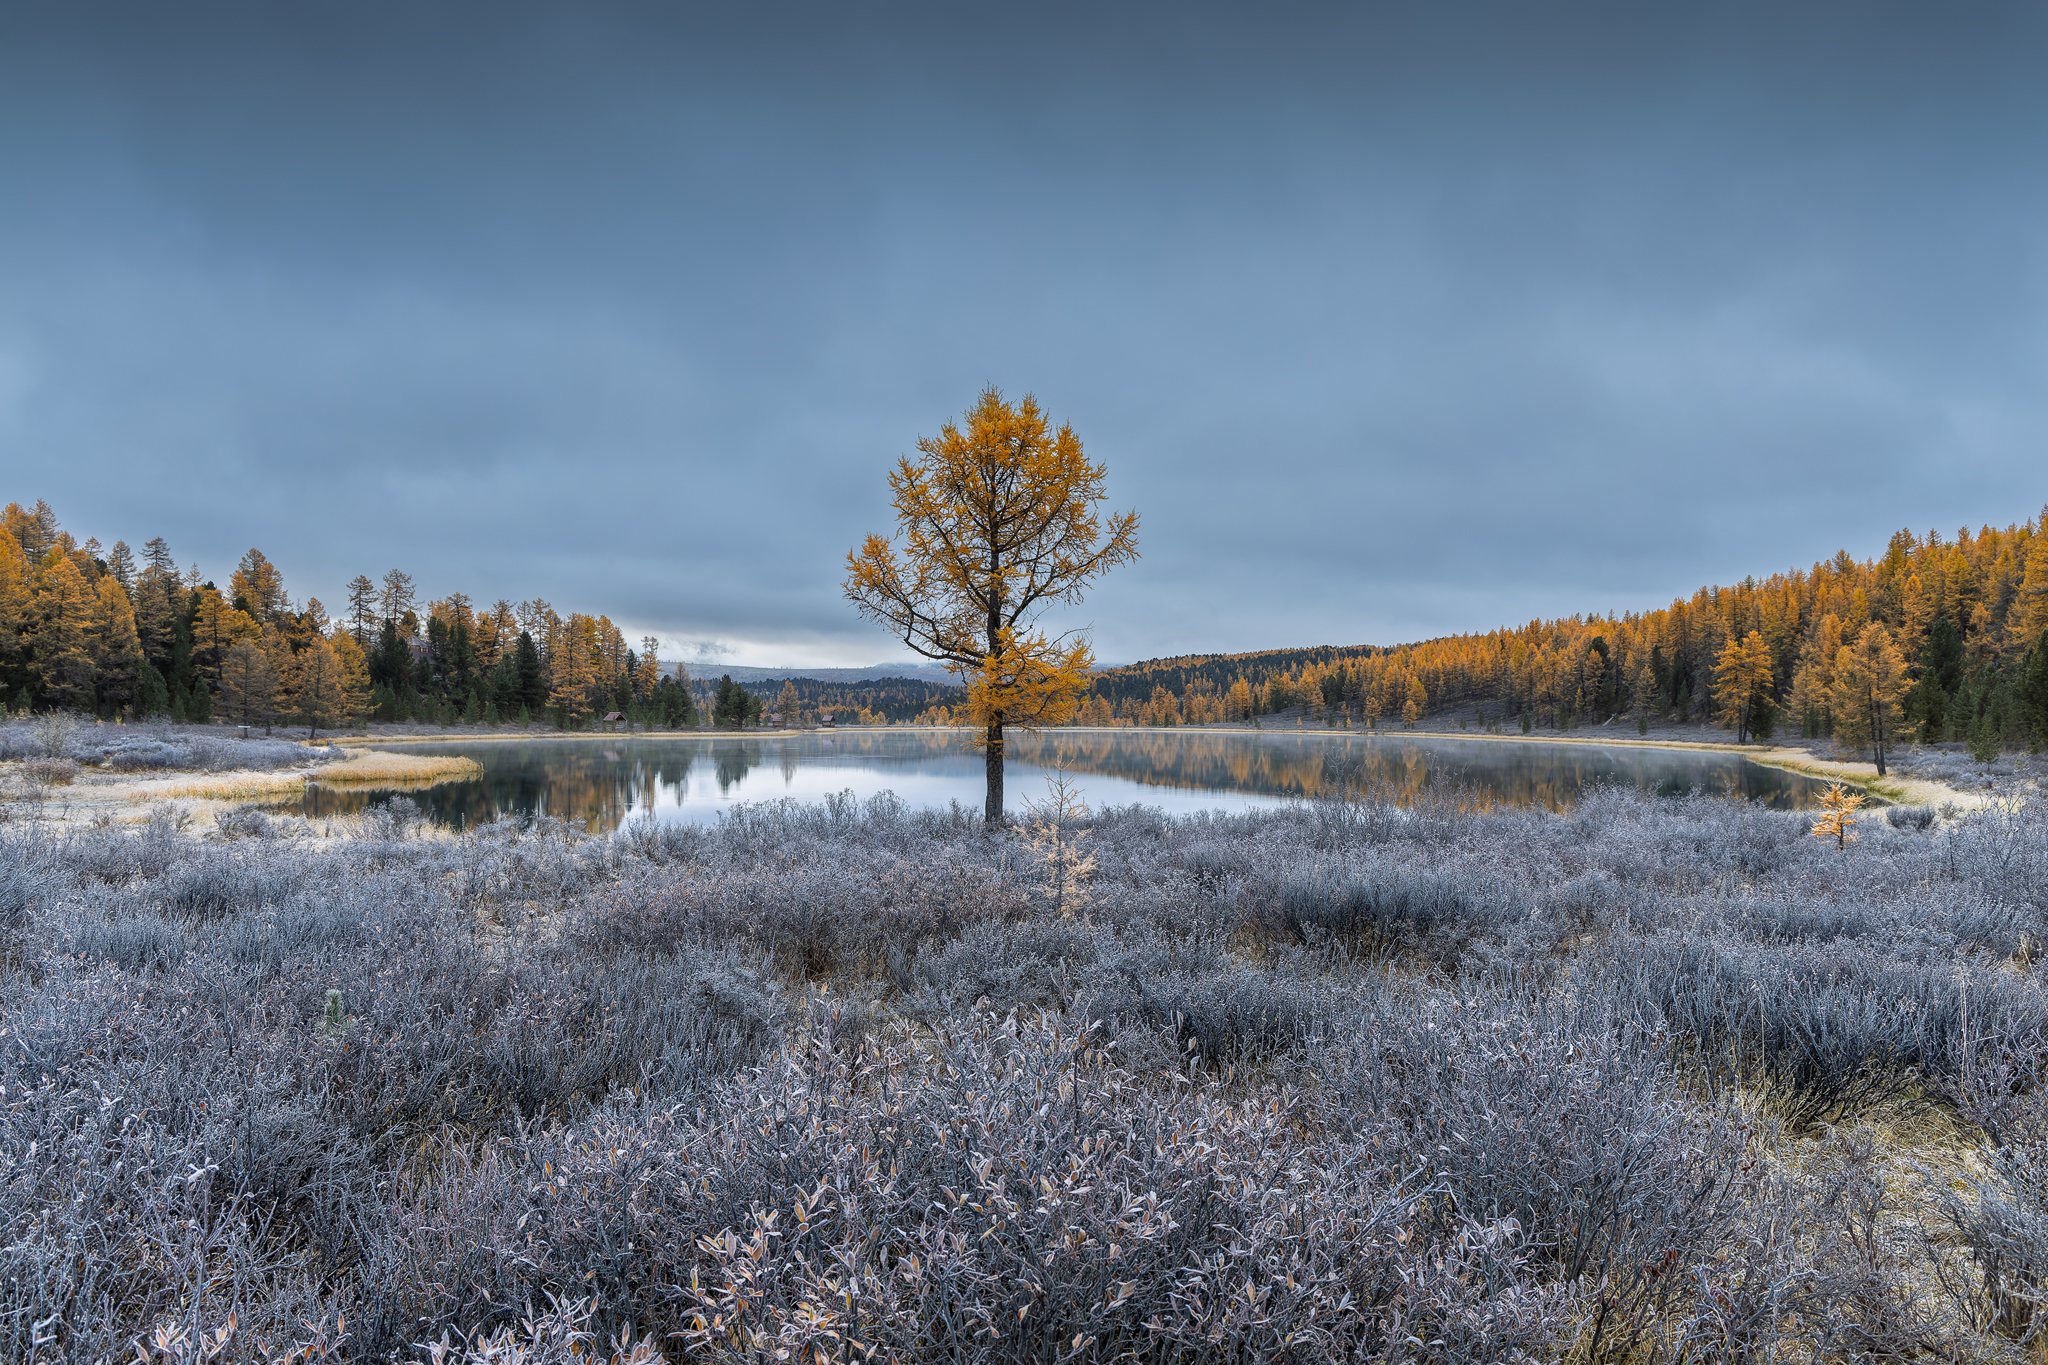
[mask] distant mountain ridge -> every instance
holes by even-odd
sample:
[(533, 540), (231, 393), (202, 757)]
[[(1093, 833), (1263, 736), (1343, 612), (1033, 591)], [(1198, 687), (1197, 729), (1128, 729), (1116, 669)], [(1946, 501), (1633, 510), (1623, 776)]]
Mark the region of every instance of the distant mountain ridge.
[[(796, 678), (808, 678), (823, 682), (847, 683), (895, 678), (917, 680), (955, 686), (958, 681), (951, 672), (934, 663), (896, 663), (854, 668), (834, 668), (775, 666), (749, 666), (683, 661), (691, 679), (714, 679), (729, 675), (736, 682), (745, 684)], [(659, 665), (664, 675), (672, 675), (676, 665), (671, 661)]]

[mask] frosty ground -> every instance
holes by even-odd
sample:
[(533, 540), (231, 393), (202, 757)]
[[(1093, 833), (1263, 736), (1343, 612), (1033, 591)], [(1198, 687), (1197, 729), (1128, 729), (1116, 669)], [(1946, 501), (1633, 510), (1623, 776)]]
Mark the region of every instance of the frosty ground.
[(643, 1358), (985, 1360), (1505, 1359), (2028, 1358), (2048, 1255), (2048, 1116), (2038, 1084), (2047, 1031), (2048, 815), (2023, 790), (1981, 812), (1870, 812), (1846, 851), (1809, 836), (1810, 817), (1717, 801), (1596, 792), (1567, 814), (1351, 799), (1226, 819), (1108, 810), (1070, 830), (1097, 861), (1084, 905), (1053, 911), (1050, 874), (1019, 833), (883, 800), (749, 808), (711, 828), (637, 826), (612, 839), (514, 822), (429, 840), (403, 804), (379, 809), (334, 843), (252, 811), (182, 835), (173, 819), (57, 829), (24, 817), (1, 826), (0, 1357), (31, 1361), (167, 1358), (419, 1360), (445, 1338), (448, 1358), (568, 1360), (572, 1343)]

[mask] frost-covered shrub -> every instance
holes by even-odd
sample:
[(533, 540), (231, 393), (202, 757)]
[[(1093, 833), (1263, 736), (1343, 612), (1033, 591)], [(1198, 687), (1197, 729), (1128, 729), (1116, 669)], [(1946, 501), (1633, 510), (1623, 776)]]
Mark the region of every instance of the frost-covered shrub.
[[(686, 877), (629, 878), (591, 900), (575, 932), (595, 950), (668, 949), (682, 945), (745, 941), (775, 960), (787, 974), (805, 979), (886, 977), (893, 962), (930, 944), (949, 942), (972, 922), (1021, 914), (1028, 896), (974, 851), (942, 848), (923, 858), (904, 858), (885, 847), (825, 851), (809, 858), (750, 862), (722, 861)], [(741, 837), (753, 841), (759, 829), (741, 828)]]
[(1927, 830), (1934, 823), (1936, 812), (1933, 807), (1926, 805), (1893, 805), (1885, 808), (1884, 813), (1887, 823), (1897, 829)]
[(29, 759), (24, 764), (24, 771), (33, 783), (46, 787), (70, 786), (76, 779), (80, 771), (78, 763), (73, 759), (54, 757), (38, 757)]
[(139, 829), (110, 825), (88, 827), (67, 833), (58, 844), (62, 850), (61, 864), (72, 879), (120, 886), (134, 879), (158, 879), (193, 852), (191, 842), (180, 836), (191, 820), (171, 807), (158, 806)]
[(912, 1008), (922, 1017), (942, 1016), (967, 1009), (986, 1008), (1002, 1013), (1040, 1009), (1063, 1010), (1073, 995), (1078, 977), (1106, 954), (1116, 956), (1125, 944), (1113, 932), (1099, 926), (1060, 921), (1030, 920), (1014, 923), (988, 919), (967, 926), (957, 939), (916, 954), (901, 948), (891, 954), (891, 983), (916, 1001)]
[(163, 970), (179, 965), (189, 945), (183, 926), (148, 913), (136, 916), (110, 919), (96, 916), (82, 920), (68, 937), (66, 946), (82, 957), (111, 963), (131, 973)]
[(1526, 919), (1529, 911), (1520, 890), (1477, 869), (1436, 870), (1370, 864), (1357, 870), (1316, 869), (1290, 878), (1263, 900), (1254, 913), (1259, 927), (1290, 942), (1312, 945), (1335, 941), (1364, 951), (1408, 949), (1453, 966), (1471, 941)]
[[(712, 1183), (704, 1264), (682, 1299), (684, 1341), (716, 1359), (819, 1344), (826, 1330), (856, 1327), (883, 1357), (1037, 1359), (1071, 1354), (1263, 1358), (1300, 1351), (1319, 1359), (1402, 1354), (1412, 1338), (1452, 1357), (1495, 1359), (1554, 1350), (1577, 1315), (1575, 1294), (1527, 1275), (1528, 1237), (1514, 1222), (1458, 1220), (1441, 1239), (1416, 1236), (1417, 1217), (1437, 1196), (1355, 1136), (1336, 1131), (1309, 1097), (1277, 1093), (1271, 1103), (1240, 1106), (1203, 1086), (1184, 1091), (1131, 1086), (1090, 1029), (987, 1019), (946, 1035), (936, 1053), (875, 1051), (858, 1064), (803, 1050), (824, 1064), (780, 1067), (728, 1096), (727, 1118), (703, 1131), (693, 1155)], [(897, 1133), (929, 1134), (909, 1145)]]
[(216, 833), (224, 839), (273, 837), (274, 829), (271, 821), (261, 810), (251, 807), (245, 807), (230, 811), (224, 811), (215, 816)]
[[(1743, 1163), (1721, 1255), (1692, 1265), (1670, 1310), (1667, 1331), (1683, 1359), (1730, 1360), (1809, 1359), (1813, 1360), (2000, 1359), (1968, 1321), (1956, 1258), (1915, 1224), (1926, 1212), (1908, 1182), (1895, 1178), (1870, 1128), (1831, 1131), (1806, 1147), (1797, 1165), (1772, 1163), (1759, 1150)], [(1952, 1292), (1927, 1292), (1947, 1279)]]
[(272, 769), (293, 767), (339, 757), (345, 752), (334, 746), (312, 746), (281, 737), (249, 737), (209, 727), (177, 727), (159, 724), (115, 725), (58, 716), (13, 721), (0, 726), (0, 758), (30, 758), (39, 756), (125, 771), (172, 769), (185, 770)]
[(41, 851), (28, 836), (0, 831), (0, 929), (17, 929), (26, 924), (30, 906), (43, 890), (48, 879)]
[(1378, 1151), (1447, 1191), (1436, 1219), (1515, 1220), (1563, 1280), (1607, 1282), (1606, 1309), (1590, 1351), (1623, 1356), (1668, 1306), (1675, 1279), (1639, 1275), (1642, 1265), (1688, 1266), (1710, 1252), (1728, 1215), (1741, 1144), (1726, 1123), (1687, 1100), (1669, 1064), (1664, 1036), (1620, 1001), (1595, 994), (1520, 1000), (1511, 995), (1394, 986), (1375, 992), (1332, 1030), (1333, 1051), (1319, 1062), (1342, 1112), (1377, 1140)]
[(374, 802), (365, 808), (358, 819), (354, 837), (367, 842), (401, 842), (420, 832), (425, 822), (425, 814), (416, 802), (405, 796), (395, 796), (386, 800)]
[[(2016, 1129), (2048, 1053), (2039, 958), (2048, 842), (2037, 802), (1901, 829), (1879, 820), (1844, 854), (1804, 836), (1798, 816), (1697, 797), (1665, 802), (1634, 792), (1598, 792), (1570, 813), (1370, 802), (1180, 819), (1123, 807), (1091, 821), (1092, 902), (1070, 921), (1033, 898), (1018, 845), (965, 811), (912, 811), (886, 800), (752, 806), (710, 828), (646, 827), (599, 839), (559, 820), (503, 820), (453, 838), (420, 838), (420, 812), (393, 800), (341, 840), (201, 837), (169, 812), (135, 828), (0, 827), (1, 1356), (60, 1341), (60, 1357), (189, 1356), (236, 1321), (222, 1359), (321, 1351), (411, 1360), (447, 1333), (446, 1359), (547, 1358), (632, 1337), (717, 1358), (795, 1356), (827, 1326), (902, 1359), (1258, 1356), (1458, 1359), (1643, 1356), (1649, 1330), (1703, 1358), (1903, 1354), (1901, 1332), (1950, 1352), (1949, 1322), (2016, 1336), (2036, 1265)], [(1853, 1150), (1855, 1113), (1903, 1097), (1946, 1106), (1984, 1135), (1979, 1173), (1938, 1199)], [(1941, 1230), (1936, 1261), (1968, 1274), (1900, 1279), (1913, 1219)], [(1720, 1108), (1764, 1095), (1794, 1124), (1742, 1133)], [(1842, 1120), (1826, 1152), (1795, 1125)]]
[(155, 897), (168, 914), (190, 919), (216, 918), (233, 912), (254, 910), (262, 903), (265, 887), (264, 868), (227, 853), (208, 858), (195, 858), (171, 866), (154, 888)]
[(1782, 1107), (1782, 1117), (1795, 1128), (1861, 1113), (1912, 1090), (1926, 1075), (1949, 1066), (1965, 1030), (2000, 1037), (2012, 1031), (2037, 1031), (2048, 1018), (2048, 994), (2036, 982), (1976, 966), (1888, 957), (1868, 939), (1812, 946), (1766, 947), (1693, 935), (1625, 942), (1614, 949), (1606, 970), (1692, 1042), (1696, 1061), (1727, 1080), (1767, 1082)]
[[(698, 1116), (633, 1103), (610, 1106), (568, 1131), (517, 1140), (444, 1177), (398, 1261), (433, 1273), (390, 1276), (399, 1303), (467, 1295), (481, 1316), (537, 1279), (579, 1277), (708, 1359), (796, 1358), (849, 1333), (888, 1359), (1035, 1359), (1093, 1344), (1106, 1359), (1133, 1352), (1204, 1360), (1220, 1347), (1258, 1359), (1291, 1344), (1321, 1358), (1400, 1351), (1410, 1335), (1467, 1359), (1549, 1351), (1572, 1331), (1576, 1294), (1526, 1275), (1526, 1234), (1511, 1222), (1453, 1221), (1449, 1237), (1425, 1241), (1411, 1227), (1436, 1193), (1375, 1155), (1369, 1142), (1335, 1133), (1306, 1096), (1241, 1108), (1205, 1086), (1181, 1092), (1132, 1085), (1090, 1028), (990, 1019), (945, 1029), (934, 1048), (843, 1050), (829, 1044), (830, 1014), (816, 1017), (775, 1066), (736, 1082)], [(537, 1220), (551, 1231), (537, 1248), (518, 1231)]]

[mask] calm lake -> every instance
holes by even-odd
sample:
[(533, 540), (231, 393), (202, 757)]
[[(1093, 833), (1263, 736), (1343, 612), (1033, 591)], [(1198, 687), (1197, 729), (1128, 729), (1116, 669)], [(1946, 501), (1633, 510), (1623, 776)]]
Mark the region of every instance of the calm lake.
[[(1429, 785), (1447, 785), (1480, 801), (1567, 807), (1587, 788), (1602, 784), (1632, 784), (1670, 795), (1698, 790), (1796, 808), (1815, 801), (1824, 784), (1727, 753), (1430, 736), (1266, 732), (1064, 730), (1011, 738), (1005, 787), (1010, 810), (1044, 795), (1046, 767), (1064, 764), (1090, 806), (1145, 804), (1174, 813), (1269, 806), (1347, 786), (1411, 793)], [(607, 831), (635, 817), (703, 822), (740, 803), (793, 799), (809, 802), (849, 789), (861, 799), (888, 790), (910, 806), (982, 806), (984, 762), (965, 731), (855, 730), (765, 736), (609, 737), (378, 744), (381, 749), (472, 757), (484, 768), (480, 778), (407, 792), (437, 822), (464, 828), (505, 814), (541, 814), (584, 822), (591, 831)], [(349, 813), (395, 795), (322, 788), (315, 783), (302, 807), (308, 816)]]

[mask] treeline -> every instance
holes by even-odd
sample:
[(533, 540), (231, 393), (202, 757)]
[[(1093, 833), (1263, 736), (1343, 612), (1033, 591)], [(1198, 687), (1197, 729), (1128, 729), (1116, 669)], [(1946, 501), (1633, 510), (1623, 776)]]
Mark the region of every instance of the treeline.
[(684, 669), (662, 670), (653, 637), (644, 637), (635, 651), (608, 616), (572, 613), (564, 617), (542, 598), (478, 608), (459, 592), (415, 607), (411, 578), (393, 570), (377, 585), (361, 575), (349, 585), (349, 614), (342, 630), (369, 645), (372, 714), (378, 718), (480, 724), (549, 722), (561, 728), (578, 728), (594, 718), (617, 714), (634, 723), (669, 729), (695, 724), (699, 714)]
[(945, 709), (958, 702), (963, 689), (935, 680), (908, 678), (886, 678), (849, 683), (828, 681), (798, 676), (777, 681), (765, 680), (759, 684), (764, 693), (775, 690), (767, 702), (768, 713), (782, 716), (784, 723), (813, 723), (830, 714), (836, 723), (882, 724), (930, 721), (925, 714), (935, 708)]
[(181, 573), (163, 538), (148, 540), (139, 556), (124, 542), (76, 541), (44, 501), (31, 511), (10, 503), (0, 515), (0, 697), (12, 711), (65, 709), (108, 718), (159, 716), (178, 721), (340, 725), (374, 719), (481, 723), (550, 721), (571, 729), (612, 711), (642, 723), (671, 727), (696, 723), (697, 711), (685, 670), (662, 671), (651, 636), (635, 652), (607, 616), (563, 615), (542, 599), (477, 608), (461, 593), (422, 603), (409, 575), (393, 569), (378, 583), (361, 574), (347, 585), (343, 613), (335, 619), (316, 596), (294, 602), (277, 567), (258, 549), (243, 555), (224, 591), (194, 565)]
[(1591, 614), (1391, 647), (1337, 647), (1155, 660), (1102, 672), (1077, 719), (1083, 723), (1185, 724), (1244, 719), (1295, 707), (1361, 721), (1413, 723), (1432, 710), (1474, 705), (1497, 708), (1500, 716), (1563, 729), (1631, 714), (1644, 727), (1652, 720), (1717, 722), (1745, 736), (1769, 737), (1781, 728), (1869, 749), (1893, 735), (1929, 741), (1968, 739), (1980, 752), (2048, 742), (2048, 535), (2039, 520), (1945, 537), (1900, 530), (1880, 557), (1857, 562), (1845, 551), (1813, 567), (1701, 590), (1662, 609), (1618, 616)]

